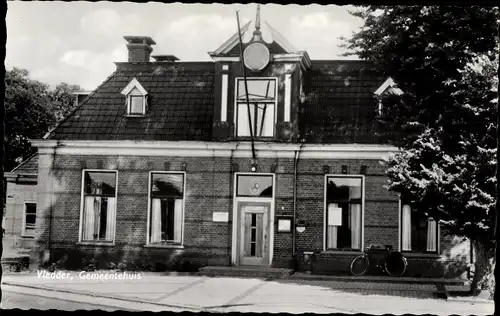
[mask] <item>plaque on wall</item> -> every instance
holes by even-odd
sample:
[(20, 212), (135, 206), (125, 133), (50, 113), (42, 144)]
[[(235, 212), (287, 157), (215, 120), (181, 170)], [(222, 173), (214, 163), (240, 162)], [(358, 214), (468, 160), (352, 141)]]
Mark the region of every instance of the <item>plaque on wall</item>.
[(229, 213), (227, 212), (213, 212), (213, 222), (228, 222), (229, 217)]
[(292, 230), (292, 217), (288, 216), (278, 216), (277, 219), (277, 231), (280, 232), (291, 232)]

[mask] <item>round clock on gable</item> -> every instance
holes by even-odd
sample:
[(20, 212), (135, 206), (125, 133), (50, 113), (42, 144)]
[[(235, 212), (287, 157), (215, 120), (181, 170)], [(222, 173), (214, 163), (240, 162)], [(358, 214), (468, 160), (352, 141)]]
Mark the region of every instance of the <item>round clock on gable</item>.
[(257, 42), (249, 44), (244, 51), (244, 60), (245, 66), (253, 71), (259, 71), (265, 68), (268, 64), (270, 60), (270, 53), (268, 49), (264, 44)]

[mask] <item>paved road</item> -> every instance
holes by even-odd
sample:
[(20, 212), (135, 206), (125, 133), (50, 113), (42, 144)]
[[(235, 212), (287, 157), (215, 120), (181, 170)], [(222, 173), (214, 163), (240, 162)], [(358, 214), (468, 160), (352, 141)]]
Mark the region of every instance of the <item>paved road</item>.
[(14, 276), (4, 277), (2, 289), (7, 292), (7, 308), (17, 307), (28, 308), (33, 304), (67, 310), (84, 309), (171, 311), (251, 312), (328, 313), (340, 312), (344, 313), (395, 314), (435, 314), (439, 315), (462, 314), (489, 315), (494, 312), (493, 302), (471, 302), (433, 299), (429, 295), (436, 290), (433, 285), (420, 285), (326, 281), (299, 281), (283, 280), (267, 281), (260, 279), (220, 278), (211, 278), (195, 276), (179, 276), (143, 275), (142, 280), (111, 280), (105, 281), (81, 279), (74, 274), (72, 279), (62, 280), (44, 279), (36, 276)]
[(76, 302), (68, 299), (64, 300), (50, 297), (50, 293), (30, 294), (26, 294), (18, 292), (14, 289), (3, 289), (2, 294), (2, 309), (11, 309), (18, 308), (24, 310), (31, 309), (43, 310), (54, 309), (66, 311), (85, 310), (93, 310), (98, 309), (108, 311), (114, 311), (119, 309), (117, 308), (94, 304)]

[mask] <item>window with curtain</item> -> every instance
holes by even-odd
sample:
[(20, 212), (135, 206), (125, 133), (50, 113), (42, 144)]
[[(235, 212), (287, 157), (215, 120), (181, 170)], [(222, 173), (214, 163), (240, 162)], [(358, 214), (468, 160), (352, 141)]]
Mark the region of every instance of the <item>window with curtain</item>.
[(83, 194), (84, 196), (82, 232), (82, 241), (96, 241), (113, 242), (115, 234), (116, 208), (116, 181), (117, 173), (114, 171), (85, 171), (84, 174)]
[(237, 79), (236, 104), (236, 126), (237, 136), (242, 137), (251, 136), (251, 130), (254, 137), (274, 137), (276, 96), (276, 79), (255, 79), (247, 78), (249, 108), (247, 104), (247, 96), (245, 87), (245, 83), (243, 79)]
[(168, 243), (181, 244), (182, 240), (183, 207), (184, 191), (184, 174), (180, 173), (151, 173), (150, 196), (151, 196), (150, 211), (150, 233), (149, 243)]
[(412, 210), (410, 205), (406, 204), (402, 204), (401, 217), (401, 251), (409, 251), (419, 253), (437, 253), (438, 237), (438, 225), (436, 221)]
[(24, 213), (24, 219), (23, 236), (30, 237), (34, 236), (35, 232), (36, 216), (36, 203), (31, 202), (27, 202), (26, 204), (25, 202)]
[(326, 199), (326, 249), (354, 250), (361, 250), (361, 245), (362, 195), (362, 177), (343, 177), (327, 176)]

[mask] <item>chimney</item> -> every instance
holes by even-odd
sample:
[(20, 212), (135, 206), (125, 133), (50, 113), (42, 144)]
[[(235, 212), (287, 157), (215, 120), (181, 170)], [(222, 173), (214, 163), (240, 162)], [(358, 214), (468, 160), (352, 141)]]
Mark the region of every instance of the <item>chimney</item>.
[(155, 59), (156, 62), (174, 62), (179, 60), (180, 59), (173, 55), (153, 55), (155, 56), (150, 56)]
[(127, 46), (128, 50), (128, 62), (150, 62), (150, 55), (153, 49), (151, 46), (156, 44), (151, 37), (139, 36), (124, 36), (124, 39), (128, 42)]

